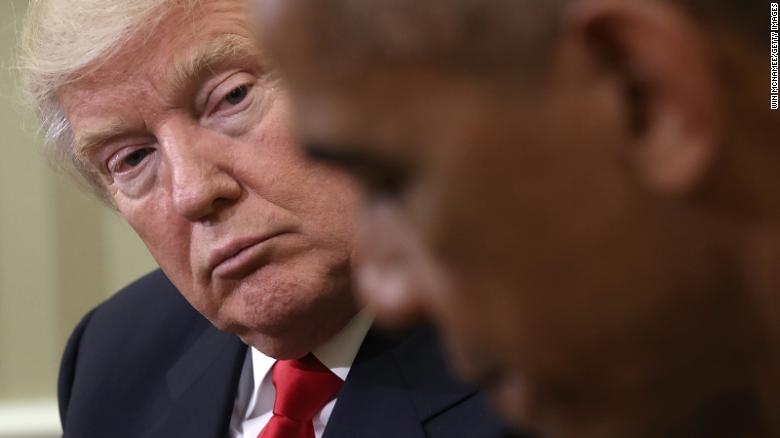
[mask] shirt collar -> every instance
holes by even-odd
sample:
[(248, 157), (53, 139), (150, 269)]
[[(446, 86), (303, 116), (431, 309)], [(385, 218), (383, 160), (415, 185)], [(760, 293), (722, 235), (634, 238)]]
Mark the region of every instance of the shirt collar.
[(342, 380), (346, 380), (348, 373), (362, 343), (369, 329), (373, 322), (374, 318), (368, 311), (364, 309), (357, 313), (348, 324), (333, 337), (318, 347), (312, 352), (314, 356)]
[[(341, 379), (345, 380), (360, 347), (374, 319), (373, 315), (364, 308), (354, 316), (338, 333), (312, 351), (315, 357)], [(255, 348), (251, 346), (252, 367), (254, 382), (254, 390), (258, 391), (260, 385), (276, 361), (277, 360), (264, 354)]]

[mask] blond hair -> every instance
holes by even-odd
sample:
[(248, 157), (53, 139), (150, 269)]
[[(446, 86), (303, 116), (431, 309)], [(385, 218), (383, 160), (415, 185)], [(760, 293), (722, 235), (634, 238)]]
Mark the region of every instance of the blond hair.
[(198, 0), (31, 0), (23, 27), (19, 52), (19, 63), (25, 95), (39, 119), (47, 157), (54, 166), (74, 176), (79, 176), (101, 199), (110, 200), (99, 178), (74, 154), (74, 140), (71, 128), (58, 99), (58, 94), (62, 87), (95, 70), (119, 51), (131, 39), (140, 35), (145, 38), (151, 36), (159, 23), (175, 5), (189, 10)]

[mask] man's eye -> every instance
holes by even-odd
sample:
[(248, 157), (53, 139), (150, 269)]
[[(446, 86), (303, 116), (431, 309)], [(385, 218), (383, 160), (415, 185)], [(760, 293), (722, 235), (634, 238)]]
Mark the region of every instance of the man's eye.
[(224, 101), (231, 105), (236, 105), (242, 102), (246, 97), (248, 93), (248, 86), (243, 85), (233, 89), (224, 97)]
[(153, 150), (152, 148), (139, 148), (128, 154), (123, 156), (118, 156), (109, 162), (109, 168), (112, 173), (119, 173), (127, 171), (140, 165), (144, 160)]
[(407, 175), (403, 172), (399, 172), (393, 169), (375, 169), (365, 168), (363, 169), (352, 169), (353, 172), (364, 185), (369, 196), (379, 198), (387, 198), (389, 199), (398, 197), (402, 195), (406, 188), (408, 180)]
[(366, 152), (364, 147), (334, 146), (315, 141), (303, 141), (304, 149), (310, 158), (339, 167), (357, 179), (362, 185), (369, 196), (377, 198), (397, 198), (403, 196), (408, 187), (412, 175), (408, 168), (393, 160)]
[(239, 113), (248, 108), (251, 102), (251, 97), (252, 85), (245, 82), (244, 84), (231, 89), (218, 100), (215, 105), (208, 110), (208, 114), (212, 115), (227, 116)]
[(135, 151), (127, 156), (124, 161), (124, 164), (131, 167), (134, 167), (141, 163), (144, 158), (149, 154), (150, 150), (149, 148), (140, 149)]

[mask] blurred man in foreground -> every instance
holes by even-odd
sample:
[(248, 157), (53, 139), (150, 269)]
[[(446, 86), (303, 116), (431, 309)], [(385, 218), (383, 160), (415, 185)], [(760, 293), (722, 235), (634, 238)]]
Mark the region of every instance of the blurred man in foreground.
[(330, 166), (310, 162), (290, 139), (286, 98), (254, 44), (247, 1), (238, 0), (40, 0), (31, 2), (24, 35), (23, 70), (55, 160), (83, 178), (134, 227), (164, 271), (144, 277), (89, 313), (71, 337), (61, 367), (59, 394), (64, 433), (68, 438), (143, 437), (261, 438), (422, 437), (498, 438), (501, 427), (475, 392), (448, 377), (431, 331), (418, 331), (395, 340), (369, 330), (373, 318), (356, 307), (351, 292), (353, 216), (356, 193), (354, 180)]
[(759, 2), (676, 0), (431, 0), (423, 2), (408, 0), (257, 0), (261, 37), (291, 91), (302, 141), (310, 155), (352, 171), (369, 190), (364, 212), (365, 242), (360, 278), (365, 297), (386, 321), (397, 322), (425, 312), (444, 328), (462, 376), (490, 388), (505, 414), (555, 437), (697, 437), (780, 436), (780, 292), (780, 170), (779, 117), (769, 106), (768, 6)]

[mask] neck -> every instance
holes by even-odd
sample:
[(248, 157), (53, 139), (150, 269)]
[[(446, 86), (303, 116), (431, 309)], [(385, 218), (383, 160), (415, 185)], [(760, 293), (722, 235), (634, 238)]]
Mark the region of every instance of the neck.
[(766, 436), (780, 436), (780, 226), (769, 226), (752, 230), (747, 237), (744, 253), (744, 275), (749, 288), (749, 297), (755, 310), (755, 317), (764, 333), (764, 342), (760, 347), (762, 354), (756, 372), (756, 386), (767, 431)]
[[(659, 409), (658, 421), (648, 420), (666, 430), (656, 430), (653, 436), (725, 438), (730, 437), (767, 437), (780, 436), (776, 417), (780, 409), (780, 353), (780, 246), (780, 226), (771, 240), (765, 231), (752, 238), (743, 252), (739, 225), (734, 223), (712, 223), (712, 230), (703, 226), (686, 228), (686, 234), (702, 233), (685, 246), (690, 254), (681, 261), (689, 271), (691, 260), (697, 261), (699, 276), (678, 286), (681, 292), (699, 290), (689, 301), (680, 303), (678, 320), (667, 320), (666, 324), (679, 327), (667, 337), (663, 349), (669, 352), (662, 360), (669, 363), (668, 375), (663, 375), (657, 386), (648, 388), (648, 395), (658, 390), (660, 405), (647, 407)], [(697, 252), (695, 242), (700, 242), (704, 245)], [(672, 235), (680, 241), (685, 241), (683, 236)]]

